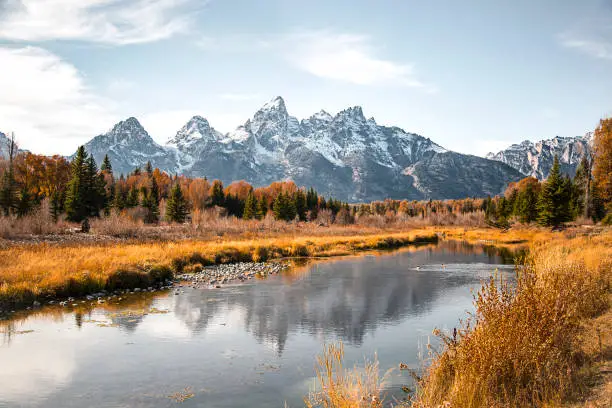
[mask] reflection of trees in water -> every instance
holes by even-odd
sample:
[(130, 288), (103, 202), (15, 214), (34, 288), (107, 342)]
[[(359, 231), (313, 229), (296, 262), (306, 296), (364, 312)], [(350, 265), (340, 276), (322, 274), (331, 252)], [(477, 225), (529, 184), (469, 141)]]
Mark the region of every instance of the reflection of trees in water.
[(351, 344), (362, 344), (365, 334), (375, 331), (380, 325), (391, 324), (401, 321), (407, 314), (419, 314), (427, 312), (439, 296), (446, 290), (472, 283), (476, 278), (469, 274), (457, 274), (449, 277), (440, 270), (415, 271), (416, 266), (428, 264), (487, 262), (500, 264), (501, 260), (496, 253), (487, 252), (481, 247), (458, 242), (444, 242), (440, 246), (419, 251), (384, 257), (349, 258), (331, 262), (316, 263), (310, 267), (309, 272), (289, 284), (283, 283), (281, 279), (273, 279), (265, 284), (239, 286), (227, 291), (191, 291), (176, 298), (175, 313), (194, 333), (201, 333), (216, 316), (231, 310), (240, 310), (244, 312), (244, 325), (258, 340), (273, 344), (281, 354), (290, 332), (300, 330), (316, 335), (323, 334), (332, 334)]

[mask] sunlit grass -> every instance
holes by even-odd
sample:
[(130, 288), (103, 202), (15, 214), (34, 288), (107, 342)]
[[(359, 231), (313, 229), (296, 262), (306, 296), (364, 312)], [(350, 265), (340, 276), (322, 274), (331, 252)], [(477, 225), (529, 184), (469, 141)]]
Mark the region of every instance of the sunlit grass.
[(437, 237), (434, 233), (423, 234), (404, 232), (362, 236), (289, 237), (227, 241), (209, 241), (187, 240), (171, 242), (155, 242), (90, 245), (57, 246), (46, 244), (13, 247), (0, 251), (0, 302), (18, 304), (31, 302), (38, 297), (78, 296), (106, 289), (146, 287), (172, 277), (172, 273), (180, 273), (191, 264), (205, 265), (252, 261), (262, 261), (287, 257), (313, 257), (343, 255), (365, 250), (398, 248), (406, 245), (436, 241)]
[(422, 380), (413, 407), (436, 407), (448, 402), (454, 407), (503, 406), (552, 406), (582, 396), (588, 388), (590, 368), (595, 358), (584, 351), (582, 334), (586, 323), (609, 309), (610, 282), (612, 273), (612, 233), (608, 232), (594, 237), (583, 237), (534, 243), (532, 253), (518, 274), (516, 285), (493, 280), (483, 285), (477, 295), (475, 316), (459, 329), (456, 336), (439, 333), (445, 347), (439, 354), (433, 353), (431, 363)]

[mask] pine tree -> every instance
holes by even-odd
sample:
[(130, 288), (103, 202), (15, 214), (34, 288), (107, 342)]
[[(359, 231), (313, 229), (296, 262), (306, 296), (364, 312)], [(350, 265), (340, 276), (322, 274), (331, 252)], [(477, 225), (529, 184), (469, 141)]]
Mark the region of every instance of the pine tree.
[(590, 195), (592, 176), (591, 165), (591, 161), (585, 154), (582, 158), (577, 168), (574, 180), (573, 202), (573, 206), (575, 210), (576, 216), (583, 214), (585, 217), (589, 217)]
[(313, 221), (317, 218), (318, 215), (319, 203), (318, 195), (312, 186), (308, 191), (307, 193), (306, 200), (307, 207), (310, 214), (310, 220)]
[(27, 188), (25, 186), (21, 188), (16, 206), (16, 214), (18, 217), (22, 217), (30, 213), (32, 209), (34, 204), (31, 196)]
[(14, 175), (13, 161), (17, 151), (17, 147), (14, 139), (14, 135), (11, 135), (7, 145), (8, 151), (9, 165), (7, 170), (3, 174), (2, 182), (0, 186), (0, 204), (5, 216), (9, 215), (16, 209), (17, 203), (17, 186)]
[(88, 155), (83, 146), (79, 146), (77, 153), (71, 164), (71, 177), (67, 186), (65, 206), (67, 220), (75, 222), (82, 222), (87, 216), (87, 209), (85, 201), (86, 187), (85, 189), (86, 168)]
[(223, 185), (221, 181), (217, 180), (215, 180), (211, 188), (211, 206), (218, 206), (223, 207), (225, 203), (225, 197), (223, 189)]
[(537, 205), (538, 199), (536, 191), (534, 190), (534, 186), (530, 183), (528, 183), (525, 188), (525, 190), (520, 193), (517, 199), (517, 208), (516, 212), (519, 217), (520, 221), (524, 223), (529, 223), (533, 222), (537, 219), (538, 213), (538, 209)]
[(129, 192), (125, 206), (128, 208), (133, 208), (138, 206), (139, 204), (139, 194), (137, 189), (135, 185), (132, 185), (132, 186), (129, 191)]
[(252, 219), (257, 218), (257, 200), (252, 190), (251, 190), (248, 195), (245, 202), (244, 210), (243, 215), (243, 219), (248, 220)]
[(552, 168), (549, 175), (542, 188), (538, 205), (539, 212), (538, 221), (542, 226), (559, 226), (570, 219), (569, 208), (569, 194), (567, 182), (561, 177), (558, 157), (555, 156)]
[(16, 187), (17, 187), (14, 176), (12, 165), (10, 165), (3, 175), (2, 182), (0, 189), (0, 206), (2, 207), (4, 215), (7, 216), (11, 214), (15, 209), (17, 205), (17, 194)]
[(59, 216), (63, 211), (62, 195), (58, 189), (55, 189), (52, 194), (50, 200), (50, 214), (54, 222), (58, 222)]
[(108, 173), (112, 174), (112, 165), (108, 155), (105, 155), (100, 170), (104, 172), (108, 172)]
[(294, 201), (285, 193), (281, 192), (276, 198), (273, 204), (272, 210), (276, 219), (280, 220), (289, 221), (294, 220), (297, 214)]
[(184, 197), (179, 183), (177, 182), (174, 186), (168, 199), (166, 206), (166, 220), (171, 222), (184, 223), (188, 214), (187, 203), (185, 197)]
[(301, 221), (307, 221), (307, 211), (308, 211), (306, 194), (301, 190), (297, 190), (294, 196), (294, 201), (297, 215)]
[(152, 165), (150, 161), (147, 161), (145, 168), (145, 170), (148, 176), (151, 177), (153, 174), (153, 170)]
[(266, 199), (263, 195), (259, 201), (258, 199), (257, 206), (256, 218), (261, 220), (265, 218), (268, 212), (268, 207)]
[(126, 200), (127, 196), (125, 191), (122, 187), (122, 184), (119, 183), (115, 184), (114, 198), (111, 204), (112, 208), (113, 208), (117, 211), (119, 211), (123, 210), (126, 206)]

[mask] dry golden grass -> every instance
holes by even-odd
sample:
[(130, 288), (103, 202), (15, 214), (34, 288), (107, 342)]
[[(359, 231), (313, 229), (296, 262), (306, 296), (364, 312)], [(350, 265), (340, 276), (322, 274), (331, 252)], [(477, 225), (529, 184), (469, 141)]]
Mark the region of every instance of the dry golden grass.
[(599, 235), (566, 239), (536, 240), (529, 258), (518, 273), (516, 285), (492, 280), (481, 288), (476, 298), (476, 314), (454, 335), (439, 334), (444, 343), (444, 349), (438, 354), (432, 355), (432, 361), (422, 380), (413, 407), (436, 407), (448, 403), (454, 407), (505, 406), (555, 406), (569, 400), (582, 397), (588, 390), (597, 356), (584, 350), (584, 324), (609, 309), (609, 299), (612, 270), (612, 230)]
[(342, 343), (326, 345), (322, 354), (317, 357), (317, 385), (304, 400), (306, 408), (380, 408), (384, 405), (381, 396), (382, 384), (379, 374), (379, 366), (376, 360), (370, 362), (366, 361), (363, 369), (352, 368), (347, 370), (343, 366), (344, 349)]
[(143, 287), (171, 277), (172, 273), (182, 272), (185, 266), (195, 264), (207, 265), (245, 261), (262, 261), (285, 257), (323, 256), (342, 255), (364, 250), (396, 248), (417, 243), (431, 242), (437, 239), (436, 235), (405, 232), (362, 236), (291, 237), (226, 241), (210, 241), (184, 240), (172, 242), (156, 242), (63, 246), (45, 244), (18, 246), (0, 250), (0, 302), (15, 304), (27, 304), (40, 297), (78, 296), (104, 289)]

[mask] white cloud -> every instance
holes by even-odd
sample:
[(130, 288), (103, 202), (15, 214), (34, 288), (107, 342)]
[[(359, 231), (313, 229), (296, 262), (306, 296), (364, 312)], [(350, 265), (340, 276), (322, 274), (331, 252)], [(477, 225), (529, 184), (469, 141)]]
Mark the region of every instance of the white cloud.
[(376, 50), (373, 46), (371, 38), (365, 35), (345, 34), (340, 34), (324, 31), (297, 33), (289, 37), (285, 45), (286, 58), (297, 67), (319, 77), (349, 82), (361, 85), (372, 85), (387, 84), (411, 87), (422, 88), (427, 91), (434, 91), (433, 87), (417, 79), (414, 68), (411, 64), (397, 62), (376, 56)]
[(170, 37), (175, 34), (184, 33), (189, 29), (192, 21), (190, 12), (206, 3), (198, 0), (13, 0), (9, 0), (0, 13), (0, 39), (29, 41), (66, 40), (79, 40), (115, 44), (129, 44), (150, 42)]
[(23, 147), (38, 153), (73, 153), (78, 143), (84, 142), (108, 127), (115, 119), (110, 110), (112, 103), (96, 96), (88, 89), (81, 75), (75, 67), (53, 54), (43, 49), (35, 47), (15, 48), (0, 47), (0, 106), (0, 125), (4, 131), (14, 131), (18, 140)]
[(607, 15), (598, 18), (586, 20), (578, 24), (571, 29), (558, 35), (558, 40), (562, 46), (580, 51), (595, 58), (608, 60), (612, 60), (612, 16)]

